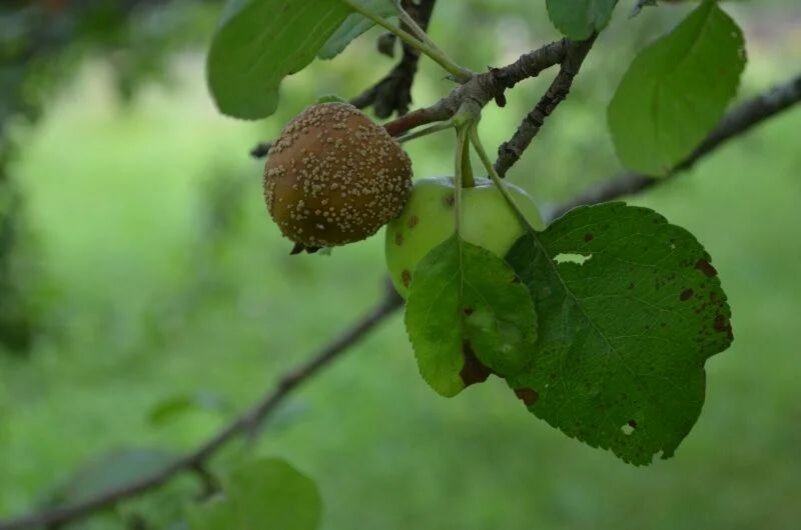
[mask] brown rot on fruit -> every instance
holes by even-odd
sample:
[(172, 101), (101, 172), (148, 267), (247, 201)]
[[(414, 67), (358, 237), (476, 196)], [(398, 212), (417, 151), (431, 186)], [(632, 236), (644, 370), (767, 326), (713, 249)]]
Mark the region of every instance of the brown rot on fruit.
[(295, 250), (337, 246), (362, 240), (372, 235), (401, 212), (409, 196), (412, 172), (409, 158), (396, 141), (380, 126), (376, 124), (352, 105), (336, 102), (317, 104), (309, 107), (287, 125), (269, 153), (264, 176), (264, 192), (268, 210), (284, 236), (296, 243)]

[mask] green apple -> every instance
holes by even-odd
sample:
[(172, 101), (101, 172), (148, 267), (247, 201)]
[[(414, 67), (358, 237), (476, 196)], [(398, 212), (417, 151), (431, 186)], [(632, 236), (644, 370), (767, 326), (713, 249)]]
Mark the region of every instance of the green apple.
[[(455, 214), (454, 210), (455, 190), (454, 178), (449, 177), (421, 179), (415, 182), (411, 195), (401, 215), (387, 225), (385, 246), (387, 266), (396, 289), (405, 298), (408, 294), (414, 271), (419, 261), (435, 247), (451, 236), (455, 229)], [(500, 192), (490, 180), (476, 178), (474, 187), (462, 189), (462, 236), (466, 241), (486, 249), (503, 258), (517, 240), (525, 233), (525, 229)], [(536, 206), (530, 197), (520, 188), (507, 183), (506, 187), (515, 203), (533, 228), (541, 231), (544, 227), (544, 223)]]

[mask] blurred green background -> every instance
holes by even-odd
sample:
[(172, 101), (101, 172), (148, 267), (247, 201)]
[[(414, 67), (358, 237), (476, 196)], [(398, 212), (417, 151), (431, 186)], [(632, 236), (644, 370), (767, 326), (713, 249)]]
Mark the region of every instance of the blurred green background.
[[(355, 95), (395, 64), (373, 50), (378, 31), (367, 34), (333, 62), (319, 62), (284, 83), (280, 113), (261, 123), (238, 122), (218, 115), (204, 87), (203, 54), (220, 8), (216, 2), (185, 2), (143, 7), (118, 20), (99, 18), (96, 27), (16, 66), (18, 83), (9, 64), (0, 64), (0, 93), (6, 188), (0, 187), (0, 214), (18, 203), (18, 239), (9, 266), (16, 290), (13, 307), (34, 316), (26, 351), (0, 346), (0, 520), (55, 501), (77, 499), (96, 486), (86, 465), (127, 448), (146, 448), (138, 467), (156, 463), (173, 452), (189, 449), (262, 394), (284, 372), (338, 333), (381, 295), (383, 270), (382, 237), (335, 250), (331, 256), (289, 256), (290, 245), (267, 218), (261, 195), (261, 163), (247, 156), (255, 142), (274, 137), (285, 122), (321, 94)], [(708, 362), (708, 397), (700, 419), (673, 459), (638, 469), (568, 438), (531, 416), (498, 379), (472, 388), (453, 400), (440, 399), (421, 379), (398, 315), (288, 401), (253, 449), (235, 444), (216, 463), (221, 466), (251, 451), (283, 456), (318, 480), (325, 501), (324, 529), (695, 529), (792, 529), (801, 521), (801, 401), (799, 395), (801, 288), (801, 107), (736, 140), (686, 174), (632, 202), (656, 208), (672, 222), (692, 230), (711, 253), (734, 310), (735, 346)], [(622, 2), (610, 28), (602, 35), (573, 91), (509, 177), (547, 207), (620, 170), (606, 131), (605, 108), (621, 75), (637, 49), (674, 24), (691, 6), (649, 8), (633, 20), (627, 17), (631, 2)], [(517, 0), (439, 1), (432, 28), (434, 39), (473, 69), (510, 62), (521, 53), (557, 38), (540, 2)], [(745, 99), (801, 69), (801, 6), (794, 0), (726, 3), (747, 34), (750, 62), (739, 95)], [(171, 528), (198, 485), (188, 476), (146, 498), (130, 502), (70, 529)], [(480, 132), (493, 149), (510, 134), (550, 81), (550, 72), (510, 92), (507, 109), (488, 107)], [(417, 177), (450, 173), (453, 141), (448, 135), (408, 145)], [(0, 13), (0, 51), (18, 39), (33, 38), (66, 20), (71, 7), (52, 0), (29, 34), (12, 35), (22, 1)], [(451, 87), (438, 70), (425, 63), (414, 92), (415, 107), (433, 102)]]

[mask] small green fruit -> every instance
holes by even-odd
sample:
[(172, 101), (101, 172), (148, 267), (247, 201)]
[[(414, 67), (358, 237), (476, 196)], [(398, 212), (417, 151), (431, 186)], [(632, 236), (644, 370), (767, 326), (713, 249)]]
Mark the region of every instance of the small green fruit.
[[(454, 201), (455, 197), (454, 178), (424, 178), (415, 182), (410, 198), (400, 216), (387, 225), (385, 249), (388, 269), (397, 290), (405, 298), (408, 294), (414, 271), (419, 261), (435, 247), (452, 235), (455, 229)], [(503, 258), (513, 245), (526, 231), (500, 192), (489, 179), (475, 179), (475, 187), (462, 189), (462, 236), (466, 241), (486, 249)], [(506, 186), (517, 206), (535, 229), (542, 231), (544, 224), (538, 209), (530, 197), (522, 189), (510, 184)]]

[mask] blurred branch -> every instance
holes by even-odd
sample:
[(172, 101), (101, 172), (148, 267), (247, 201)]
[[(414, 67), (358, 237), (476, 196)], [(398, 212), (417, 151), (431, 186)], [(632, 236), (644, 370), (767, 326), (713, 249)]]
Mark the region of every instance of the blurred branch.
[(584, 60), (595, 42), (597, 35), (583, 41), (567, 41), (565, 56), (559, 72), (547, 91), (532, 111), (526, 116), (510, 141), (503, 143), (498, 150), (498, 159), (495, 164), (495, 169), (501, 177), (505, 177), (506, 173), (521, 157), (541, 128), (545, 120), (568, 95), (575, 77), (578, 73)]
[(199, 469), (205, 470), (209, 460), (229, 442), (241, 435), (255, 432), (265, 419), (270, 416), (289, 395), (371, 332), (376, 326), (402, 306), (402, 300), (388, 282), (382, 300), (349, 328), (301, 365), (281, 378), (276, 386), (252, 407), (190, 453), (161, 470), (73, 505), (35, 513), (14, 520), (0, 521), (0, 530), (22, 530), (43, 527), (52, 528), (76, 521), (117, 503), (155, 489), (183, 473), (197, 473)]
[(555, 219), (575, 207), (587, 204), (594, 204), (642, 192), (664, 182), (695, 165), (698, 161), (716, 150), (730, 140), (739, 136), (765, 121), (801, 102), (801, 73), (782, 84), (776, 86), (770, 90), (743, 103), (728, 112), (721, 122), (708, 136), (691, 155), (674, 167), (666, 177), (654, 178), (632, 172), (625, 173), (586, 190), (567, 202), (556, 207), (549, 213), (548, 218)]

